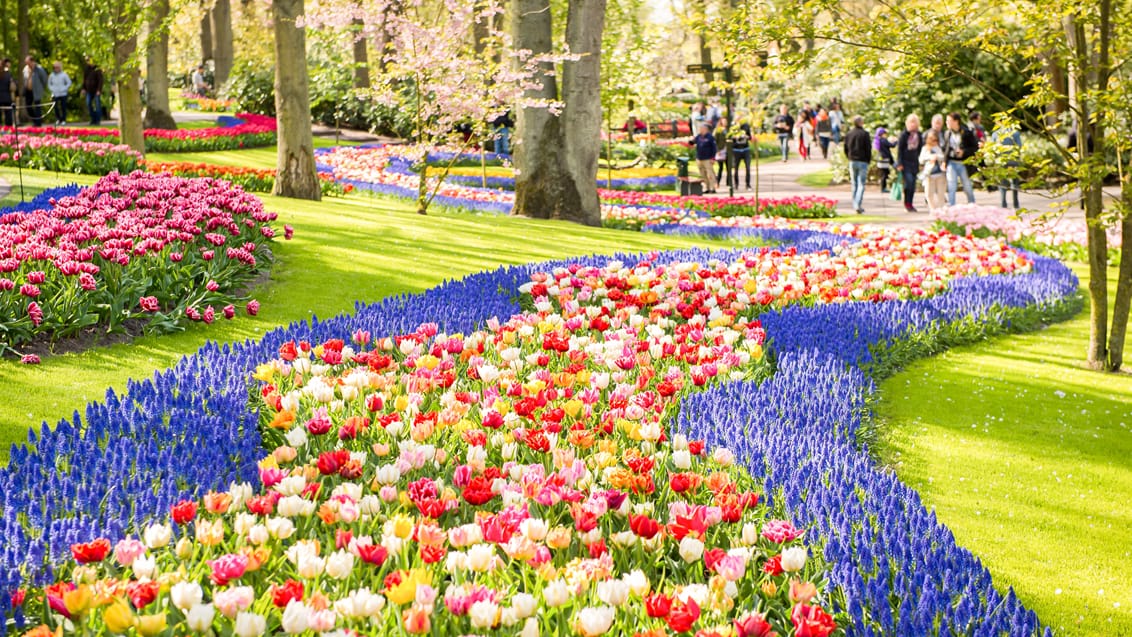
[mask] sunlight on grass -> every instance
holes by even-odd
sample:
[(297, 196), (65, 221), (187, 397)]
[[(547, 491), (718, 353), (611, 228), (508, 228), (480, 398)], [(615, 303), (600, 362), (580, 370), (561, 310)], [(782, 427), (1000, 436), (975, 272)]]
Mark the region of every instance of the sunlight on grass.
[(827, 168), (803, 175), (797, 179), (797, 183), (805, 187), (823, 188), (831, 186), (833, 173), (831, 169)]
[(919, 361), (881, 385), (882, 403), (878, 410), (882, 435), (877, 451), (938, 515), (960, 541), (986, 564), (1003, 590), (1009, 587), (1059, 635), (1132, 635), (1132, 510), (1126, 497), (1132, 492), (1132, 375), (1099, 374), (1082, 368), (1088, 332), (1087, 311), (1069, 321), (1035, 333), (1002, 338)]

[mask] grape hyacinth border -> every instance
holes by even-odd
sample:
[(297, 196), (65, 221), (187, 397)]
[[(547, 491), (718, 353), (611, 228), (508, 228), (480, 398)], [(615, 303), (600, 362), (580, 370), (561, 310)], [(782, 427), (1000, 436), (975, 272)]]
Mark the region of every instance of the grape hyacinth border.
[[(813, 529), (830, 564), (830, 582), (843, 588), (852, 622), (847, 635), (1037, 635), (1043, 628), (1010, 590), (1004, 595), (992, 586), (990, 573), (891, 471), (877, 467), (860, 438), (876, 388), (868, 372), (889, 347), (906, 339), (922, 343), (958, 324), (1004, 325), (1026, 310), (1052, 312), (1076, 301), (1077, 277), (1057, 260), (1035, 256), (1033, 273), (955, 279), (944, 293), (927, 299), (790, 308), (763, 315), (777, 372), (761, 385), (739, 382), (722, 384), (684, 400), (674, 427), (679, 431), (712, 443), (725, 440), (772, 498), (781, 498), (797, 524)], [(24, 620), (10, 600), (24, 569), (31, 585), (50, 582), (52, 566), (70, 557), (69, 545), (101, 535), (115, 540), (168, 511), (175, 502), (241, 480), (255, 483), (262, 446), (249, 398), (255, 366), (273, 357), (284, 342), (348, 337), (357, 328), (376, 334), (406, 334), (424, 322), (437, 322), (445, 332), (469, 331), (492, 316), (509, 316), (519, 311), (517, 289), (532, 273), (570, 264), (603, 265), (613, 259), (636, 263), (641, 254), (588, 257), (504, 267), (445, 282), (422, 293), (393, 296), (371, 304), (357, 303), (355, 313), (291, 324), (266, 334), (261, 340), (222, 345), (210, 343), (149, 380), (131, 381), (122, 396), (108, 390), (106, 399), (41, 432), (30, 431), (28, 445), (12, 447), (10, 464), (0, 472), (0, 615)], [(820, 232), (761, 230), (742, 234), (793, 245), (801, 252), (828, 249), (845, 238)], [(726, 258), (744, 250), (685, 249), (653, 254), (656, 263)], [(0, 636), (13, 626), (0, 622)]]

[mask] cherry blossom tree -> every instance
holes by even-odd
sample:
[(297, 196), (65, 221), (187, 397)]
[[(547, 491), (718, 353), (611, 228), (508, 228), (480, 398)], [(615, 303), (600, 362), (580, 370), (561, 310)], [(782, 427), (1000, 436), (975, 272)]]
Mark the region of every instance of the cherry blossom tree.
[[(420, 175), (416, 212), (425, 215), (441, 184), (461, 154), (494, 135), (491, 122), (516, 107), (544, 110), (552, 117), (562, 107), (558, 101), (525, 94), (535, 86), (540, 64), (552, 64), (563, 56), (538, 56), (513, 48), (509, 35), (497, 29), (502, 8), (497, 0), (409, 0), (399, 1), (377, 0), (345, 7), (328, 3), (312, 6), (306, 24), (354, 31), (360, 37), (382, 42), (380, 71), (373, 76), (373, 86), (362, 94), (412, 114), (414, 150)], [(429, 152), (442, 148), (452, 151), (435, 164), (429, 162)]]

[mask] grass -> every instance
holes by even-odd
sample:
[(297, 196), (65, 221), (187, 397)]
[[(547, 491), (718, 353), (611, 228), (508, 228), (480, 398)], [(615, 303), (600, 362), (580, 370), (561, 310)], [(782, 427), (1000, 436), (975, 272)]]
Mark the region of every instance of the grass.
[[(280, 214), (279, 224), (290, 223), (297, 229), (293, 242), (279, 242), (271, 282), (253, 293), (263, 305), (259, 316), (205, 326), (197, 323), (181, 334), (145, 337), (131, 343), (45, 358), (41, 366), (27, 367), (11, 359), (0, 360), (0, 461), (6, 460), (10, 443), (26, 440), (27, 430), (45, 421), (52, 424), (104, 396), (108, 387), (121, 391), (129, 379), (145, 378), (197, 349), (207, 340), (226, 342), (258, 337), (270, 329), (316, 315), (325, 317), (352, 310), (355, 300), (372, 301), (397, 293), (422, 291), (447, 279), (498, 266), (586, 254), (673, 248), (708, 243), (699, 239), (581, 227), (569, 223), (538, 221), (510, 217), (436, 213), (422, 218), (409, 205), (365, 194), (315, 203), (264, 197), (268, 208)], [(0, 175), (11, 182), (13, 170), (1, 169)]]
[[(268, 146), (257, 148), (221, 151), (173, 153), (147, 153), (146, 158), (153, 161), (166, 162), (182, 162), (207, 163), (224, 166), (233, 166), (263, 169), (275, 169), (277, 165), (277, 146)], [(313, 137), (314, 148), (335, 146), (334, 140), (329, 138)], [(347, 141), (337, 145), (348, 145)]]
[[(1088, 313), (1036, 333), (1000, 338), (916, 362), (881, 385), (882, 403), (877, 411), (883, 433), (877, 452), (954, 533), (960, 544), (972, 550), (990, 570), (999, 588), (1013, 587), (1019, 598), (1059, 635), (1132, 636), (1132, 508), (1127, 501), (1132, 489), (1132, 375), (1091, 373), (1082, 366), (1088, 335)], [(1074, 268), (1085, 284), (1083, 267)]]
[[(24, 170), (22, 174), (23, 190), (23, 201), (29, 201), (44, 190), (62, 185), (76, 183), (84, 185), (94, 183), (98, 177), (87, 175), (75, 175), (34, 170)], [(11, 186), (10, 192), (0, 199), (0, 208), (4, 208), (21, 203), (20, 173), (14, 168), (6, 167), (0, 169), (0, 174)]]
[(825, 188), (831, 185), (833, 174), (831, 169), (827, 168), (805, 174), (798, 178), (797, 183), (803, 186), (817, 188)]

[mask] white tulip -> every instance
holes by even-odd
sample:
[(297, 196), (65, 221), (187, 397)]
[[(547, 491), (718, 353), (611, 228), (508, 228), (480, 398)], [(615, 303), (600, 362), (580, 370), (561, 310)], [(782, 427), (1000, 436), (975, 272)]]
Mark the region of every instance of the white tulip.
[(674, 451), (671, 456), (674, 466), (678, 469), (682, 471), (690, 469), (691, 465), (691, 454), (687, 449)]
[(186, 615), (186, 622), (190, 629), (196, 632), (205, 632), (210, 628), (216, 613), (214, 606), (211, 604), (199, 604), (190, 609)]
[(642, 597), (646, 595), (651, 590), (651, 585), (647, 576), (639, 569), (631, 572), (623, 577), (624, 580), (629, 587), (631, 592), (635, 595)]
[(286, 439), (289, 445), (296, 448), (301, 448), (307, 444), (308, 438), (306, 431), (301, 426), (291, 429), (286, 435)]
[(260, 545), (265, 543), (270, 539), (271, 535), (266, 526), (260, 524), (256, 524), (248, 530), (247, 536), (250, 543), (254, 545)]
[(272, 536), (278, 539), (288, 539), (295, 531), (295, 525), (291, 520), (285, 517), (272, 517), (267, 520), (265, 528)]
[(781, 555), (781, 565), (784, 571), (789, 572), (796, 572), (801, 570), (805, 565), (807, 558), (807, 549), (800, 547), (792, 547), (784, 550)]
[(309, 626), (310, 610), (306, 605), (299, 601), (295, 600), (291, 600), (287, 605), (282, 615), (281, 626), (286, 633), (293, 634), (301, 633), (307, 630)]
[(527, 619), (522, 630), (521, 630), (518, 637), (539, 637), (539, 629), (537, 620), (533, 617)]
[(306, 480), (302, 475), (289, 476), (282, 479), (279, 483), (275, 485), (274, 490), (284, 496), (291, 496), (300, 495), (303, 491), (306, 485)]
[(544, 587), (543, 592), (543, 598), (547, 605), (551, 607), (557, 607), (562, 605), (569, 601), (570, 596), (570, 592), (565, 582), (561, 580), (553, 580)]
[(470, 547), (467, 552), (467, 565), (470, 570), (477, 572), (485, 572), (490, 570), (494, 558), (496, 554), (493, 545), (484, 543), (480, 543)]
[(520, 619), (524, 619), (533, 615), (537, 609), (537, 601), (534, 596), (527, 593), (519, 593), (511, 597), (511, 607), (515, 610), (516, 616)]
[(179, 582), (170, 587), (170, 598), (173, 604), (182, 611), (187, 611), (200, 604), (203, 599), (203, 591), (200, 585), (195, 582)]
[(597, 585), (597, 595), (600, 600), (609, 605), (616, 607), (622, 605), (628, 598), (630, 590), (628, 584), (619, 579), (600, 581)]
[(704, 542), (690, 536), (686, 536), (679, 544), (679, 553), (684, 561), (690, 563), (698, 560), (702, 557), (704, 549)]
[(586, 637), (595, 637), (607, 633), (610, 629), (615, 617), (615, 609), (607, 606), (601, 607), (588, 607), (581, 610), (577, 617), (576, 626), (579, 633)]
[(235, 619), (234, 632), (237, 637), (258, 637), (264, 634), (266, 630), (266, 620), (263, 616), (253, 613), (240, 612)]
[(495, 603), (488, 600), (483, 600), (473, 603), (468, 612), (472, 626), (476, 628), (491, 628), (495, 623), (499, 613), (499, 607)]
[(326, 573), (331, 577), (335, 579), (345, 579), (351, 574), (354, 564), (354, 556), (350, 553), (343, 550), (339, 550), (329, 556), (326, 561)]
[(156, 560), (154, 556), (146, 554), (136, 558), (131, 567), (135, 575), (139, 578), (144, 578), (153, 579), (156, 572)]
[(149, 524), (143, 533), (144, 542), (148, 548), (153, 549), (160, 548), (168, 545), (172, 537), (172, 528), (167, 524)]

